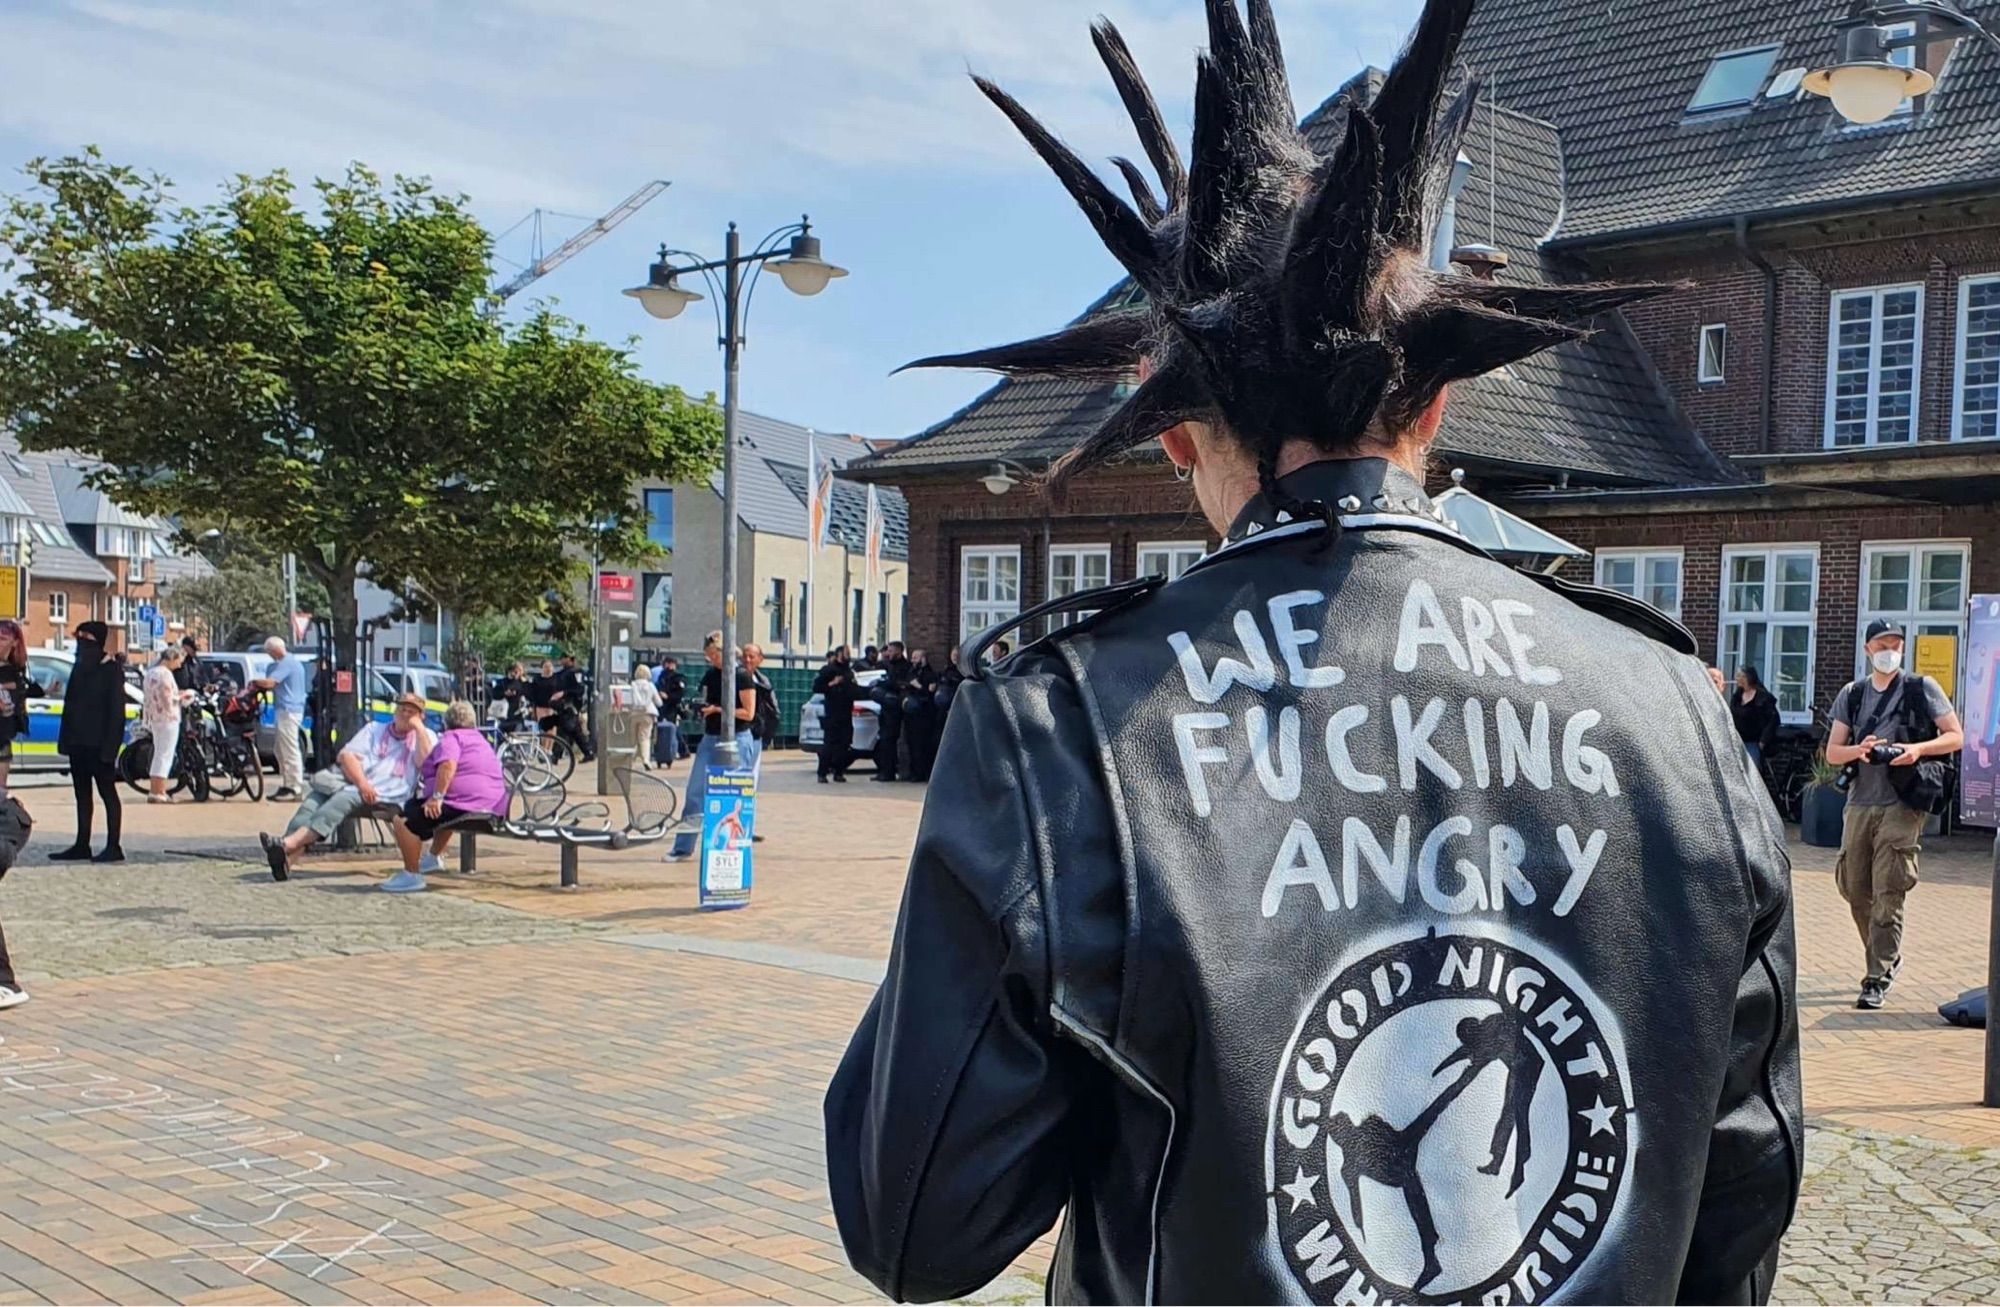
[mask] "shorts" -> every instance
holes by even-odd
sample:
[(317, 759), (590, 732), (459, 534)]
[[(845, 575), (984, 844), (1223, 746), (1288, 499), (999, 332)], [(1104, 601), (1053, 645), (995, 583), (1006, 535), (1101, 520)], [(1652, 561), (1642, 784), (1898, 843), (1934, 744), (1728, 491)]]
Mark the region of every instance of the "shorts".
[(413, 796), (404, 806), (401, 818), (406, 828), (420, 840), (428, 840), (436, 834), (439, 827), (469, 825), (478, 828), (482, 825), (488, 827), (497, 819), (495, 814), (461, 809), (447, 802), (442, 805), (438, 817), (432, 818), (425, 811), (425, 799)]

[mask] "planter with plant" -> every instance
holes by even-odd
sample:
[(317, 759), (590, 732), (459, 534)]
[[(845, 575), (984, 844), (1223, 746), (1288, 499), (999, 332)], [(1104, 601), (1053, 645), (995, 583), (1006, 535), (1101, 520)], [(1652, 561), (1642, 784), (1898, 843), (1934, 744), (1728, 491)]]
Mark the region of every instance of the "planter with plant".
[(1818, 847), (1838, 848), (1841, 844), (1846, 792), (1838, 783), (1843, 769), (1830, 763), (1823, 748), (1814, 755), (1808, 782), (1801, 797), (1800, 836), (1804, 843)]

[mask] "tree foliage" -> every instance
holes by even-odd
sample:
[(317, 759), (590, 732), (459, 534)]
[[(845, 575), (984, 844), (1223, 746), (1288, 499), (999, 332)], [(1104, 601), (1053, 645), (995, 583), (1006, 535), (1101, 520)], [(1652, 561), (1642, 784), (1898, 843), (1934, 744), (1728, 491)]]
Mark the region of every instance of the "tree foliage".
[(326, 586), (338, 648), (353, 648), (355, 577), (366, 574), (392, 589), (407, 577), (461, 615), (531, 609), (574, 582), (578, 547), (595, 538), (607, 559), (636, 560), (649, 555), (643, 512), (629, 493), (634, 478), (698, 479), (720, 453), (720, 419), (711, 407), (638, 377), (629, 351), (589, 340), (577, 325), (543, 308), (512, 328), (483, 316), (491, 240), (458, 199), (436, 194), (423, 179), (383, 179), (356, 164), (341, 179), (316, 181), (310, 213), (286, 174), (237, 178), (214, 203), (177, 205), (166, 180), (108, 163), (94, 152), (28, 164), (29, 189), (0, 206), (0, 407), (30, 449), (75, 448), (105, 463), (101, 487), (138, 511), (219, 519), (229, 532), (299, 556), (301, 570)]
[[(273, 634), (291, 641), (292, 637), (286, 614), (282, 563), (278, 557), (258, 549), (238, 546), (209, 552), (215, 570), (205, 575), (185, 578), (170, 584), (163, 597), (183, 614), (198, 623), (211, 649), (243, 649)], [(327, 612), (325, 590), (309, 576), (299, 578), (299, 605), (305, 611)]]

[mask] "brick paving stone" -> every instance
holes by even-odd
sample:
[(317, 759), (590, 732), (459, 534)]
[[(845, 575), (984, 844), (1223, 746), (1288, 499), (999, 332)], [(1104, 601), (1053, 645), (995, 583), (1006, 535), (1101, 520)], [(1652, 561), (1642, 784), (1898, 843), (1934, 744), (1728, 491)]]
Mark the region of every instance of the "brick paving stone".
[[(371, 892), (391, 861), (378, 852), (331, 860), (292, 885), (273, 885), (255, 863), (254, 829), (283, 818), (276, 804), (133, 809), (126, 868), (55, 869), (31, 859), (0, 889), (0, 911), (37, 997), (0, 1021), (9, 1068), (41, 1052), (0, 1136), (0, 1302), (875, 1301), (874, 1291), (848, 1271), (826, 1204), (818, 1098), (886, 949), (922, 791), (915, 785), (819, 790), (796, 758), (768, 762), (754, 906), (738, 913), (695, 912), (691, 867), (661, 862), (658, 848), (586, 856), (582, 891), (555, 889), (552, 852), (489, 841), (479, 878), (434, 877), (441, 892), (404, 899)], [(1992, 1301), (2000, 1294), (2000, 1114), (1978, 1109), (1979, 1035), (1942, 1027), (1931, 1009), (1983, 974), (1989, 845), (1966, 838), (1935, 845), (1910, 905), (1909, 964), (1884, 1013), (1850, 1009), (1860, 953), (1825, 850), (1795, 849), (1809, 1117), (1807, 1183), (1777, 1289), (1779, 1302)], [(974, 1300), (989, 1303), (1040, 1301), (1051, 1249), (1045, 1238)], [(33, 794), (42, 848), (66, 839), (67, 803)]]

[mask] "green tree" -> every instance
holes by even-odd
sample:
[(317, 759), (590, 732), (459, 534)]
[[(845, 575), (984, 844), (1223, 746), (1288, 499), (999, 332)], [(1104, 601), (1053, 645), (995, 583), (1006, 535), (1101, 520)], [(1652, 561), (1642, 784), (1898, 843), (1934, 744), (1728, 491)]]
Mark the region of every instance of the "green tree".
[[(265, 552), (238, 548), (210, 557), (216, 569), (207, 575), (182, 579), (165, 588), (162, 598), (178, 615), (194, 619), (204, 631), (210, 649), (241, 649), (275, 633), (290, 642), (292, 638), (286, 613), (282, 564), (278, 558)], [(299, 589), (300, 607), (308, 611), (325, 611), (326, 594), (316, 581), (302, 577)]]
[(462, 621), (457, 633), (464, 650), (477, 656), (488, 676), (503, 675), (510, 664), (526, 657), (528, 644), (535, 636), (535, 617), (525, 613), (500, 613), (483, 615)]
[(28, 164), (29, 188), (0, 205), (0, 405), (30, 449), (73, 447), (107, 463), (96, 482), (135, 510), (213, 520), (271, 550), (290, 551), (327, 592), (337, 649), (355, 648), (357, 576), (411, 578), (460, 615), (530, 609), (575, 584), (577, 548), (596, 538), (605, 557), (630, 562), (649, 556), (643, 513), (628, 492), (634, 478), (698, 479), (720, 452), (720, 420), (711, 407), (638, 378), (629, 351), (588, 340), (578, 326), (543, 308), (512, 329), (483, 315), (491, 241), (460, 200), (435, 194), (423, 179), (384, 181), (358, 164), (337, 180), (319, 180), (310, 214), (285, 174), (236, 178), (216, 203), (176, 205), (167, 181), (108, 163), (95, 153)]

